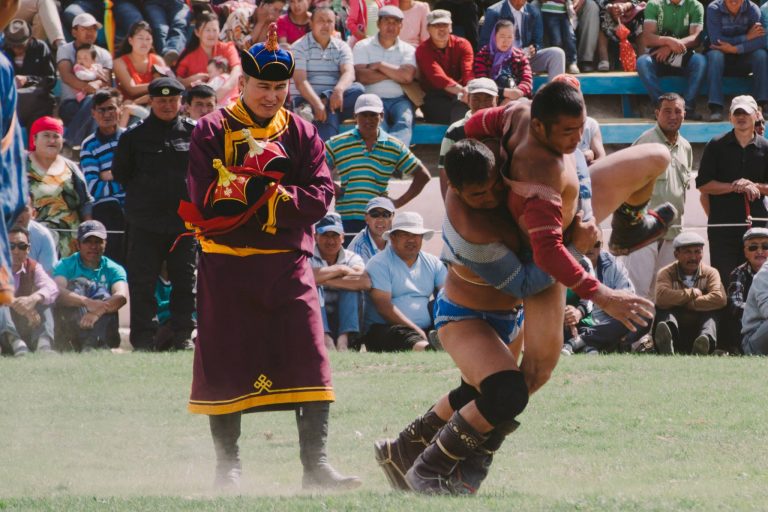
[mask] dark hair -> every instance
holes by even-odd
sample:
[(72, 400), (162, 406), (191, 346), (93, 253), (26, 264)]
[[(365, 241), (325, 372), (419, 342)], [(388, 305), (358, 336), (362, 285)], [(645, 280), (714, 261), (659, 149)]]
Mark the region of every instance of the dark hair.
[(310, 11), (313, 17), (315, 13), (324, 12), (329, 12), (334, 15), (334, 19), (338, 17), (336, 13), (333, 9), (333, 8), (327, 5), (322, 5), (324, 6), (315, 7), (311, 7)]
[(661, 108), (663, 101), (681, 101), (684, 105), (685, 101), (684, 98), (680, 95), (676, 93), (672, 92), (664, 93), (658, 97), (656, 105), (656, 109)]
[(118, 107), (122, 102), (122, 95), (117, 89), (113, 88), (104, 88), (95, 92), (92, 96), (92, 109), (94, 109), (98, 106), (108, 101), (113, 98), (117, 100)]
[(543, 123), (546, 131), (548, 134), (552, 125), (558, 120), (559, 116), (578, 117), (582, 115), (585, 108), (582, 93), (570, 84), (559, 81), (553, 81), (540, 88), (533, 98), (530, 110), (531, 120), (536, 119)]
[(189, 106), (194, 98), (208, 98), (215, 97), (216, 93), (213, 88), (205, 84), (199, 84), (187, 90), (183, 96), (183, 101)]
[[(284, 4), (287, 3), (287, 0), (261, 0), (256, 2), (256, 7), (248, 20), (251, 25), (255, 25), (258, 21), (258, 8), (263, 5), (267, 5), (280, 2)], [(251, 43), (256, 43), (255, 41)]]
[(495, 165), (495, 158), (493, 152), (483, 143), (474, 139), (463, 139), (454, 144), (445, 156), (444, 167), (450, 184), (459, 189), (468, 184), (480, 184), (486, 182)]
[[(175, 64), (174, 69), (177, 68), (184, 58), (190, 53), (196, 50), (200, 45), (200, 40), (196, 33), (193, 31), (187, 45), (180, 55)], [(194, 22), (195, 29), (201, 29), (206, 24), (213, 21), (219, 22), (219, 18), (215, 13), (208, 11), (204, 11), (197, 15)]]
[(91, 44), (84, 44), (76, 49), (76, 53), (82, 51), (88, 51), (93, 59), (96, 60), (98, 56), (97, 51), (95, 45)]
[[(128, 32), (115, 54), (115, 58), (132, 53), (133, 48), (132, 47), (128, 40), (130, 37), (134, 37), (139, 31), (145, 31), (152, 35), (153, 35), (152, 29), (149, 23), (143, 20), (141, 20), (131, 25)], [(154, 47), (152, 47), (149, 52), (154, 54)]]
[(30, 235), (29, 230), (19, 225), (15, 225), (8, 230), (8, 234), (10, 235), (14, 233), (20, 233), (25, 235), (28, 241), (30, 240)]
[(230, 71), (229, 61), (225, 57), (221, 56), (216, 56), (209, 59), (208, 64), (213, 64), (216, 68), (225, 73)]

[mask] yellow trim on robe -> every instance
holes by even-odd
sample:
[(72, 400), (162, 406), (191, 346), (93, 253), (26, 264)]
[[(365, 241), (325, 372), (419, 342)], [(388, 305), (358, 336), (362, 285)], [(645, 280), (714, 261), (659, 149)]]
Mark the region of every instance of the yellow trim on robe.
[[(249, 130), (252, 136), (257, 140), (275, 140), (288, 130), (289, 122), (291, 114), (285, 108), (281, 108), (271, 120), (267, 126), (262, 128), (253, 121), (242, 103), (242, 98), (224, 108), (226, 113)], [(234, 165), (241, 165), (245, 155), (250, 149), (245, 136), (240, 129), (233, 130), (225, 115), (223, 120), (224, 136), (224, 162), (227, 167)]]
[(242, 257), (254, 255), (274, 254), (291, 252), (295, 249), (262, 249), (250, 247), (233, 247), (217, 243), (207, 238), (198, 235), (198, 238), (202, 251), (206, 253), (218, 254), (222, 254)]
[[(198, 401), (190, 401), (187, 408), (190, 413), (197, 414), (215, 415), (226, 414), (242, 411), (252, 408), (283, 404), (287, 404), (323, 401), (335, 401), (335, 395), (332, 388), (322, 388), (316, 391), (307, 391), (301, 392), (299, 388), (288, 392), (271, 392), (267, 395), (248, 395), (232, 400), (216, 402)], [(304, 388), (308, 389), (319, 389), (317, 388)]]
[(274, 234), (277, 230), (276, 226), (277, 220), (277, 211), (278, 201), (288, 201), (292, 199), (292, 196), (280, 185), (278, 185), (277, 189), (273, 195), (268, 200), (266, 204), (267, 210), (267, 218), (262, 226), (262, 230), (270, 234)]

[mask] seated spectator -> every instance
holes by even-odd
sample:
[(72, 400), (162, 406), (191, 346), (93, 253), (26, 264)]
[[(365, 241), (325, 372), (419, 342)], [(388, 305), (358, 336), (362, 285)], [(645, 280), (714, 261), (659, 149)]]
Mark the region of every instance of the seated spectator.
[(576, 33), (578, 66), (581, 73), (590, 73), (595, 71), (595, 55), (597, 47), (600, 29), (600, 8), (595, 0), (575, 0), (572, 5), (576, 15)]
[[(632, 333), (624, 324), (610, 316), (597, 306), (588, 301), (580, 300), (577, 306), (566, 306), (565, 319), (566, 326), (564, 350), (563, 354), (570, 354), (580, 351), (587, 353), (625, 351), (637, 337), (637, 333)], [(602, 249), (602, 234), (599, 230), (598, 239), (593, 248), (585, 253), (591, 262), (597, 279), (607, 287), (616, 290), (625, 290), (634, 294), (634, 287), (625, 267), (619, 260), (608, 252)], [(575, 328), (575, 341), (571, 334), (571, 326)]]
[(356, 43), (366, 38), (376, 35), (378, 27), (375, 21), (379, 19), (379, 11), (381, 7), (388, 5), (399, 6), (399, 0), (358, 0), (348, 2), (347, 27), (350, 35), (349, 40), (350, 47), (354, 47)]
[(235, 44), (238, 49), (247, 50), (252, 45), (266, 40), (270, 24), (277, 21), (285, 4), (285, 0), (262, 0), (256, 6), (243, 2), (238, 3), (236, 8), (230, 12), (221, 31), (221, 39)]
[(694, 232), (684, 231), (673, 242), (675, 261), (658, 272), (656, 283), (656, 311), (654, 339), (657, 350), (660, 354), (689, 353), (696, 355), (707, 355), (717, 346), (718, 332), (717, 328), (719, 312), (727, 303), (726, 295), (717, 270), (706, 264), (702, 263), (704, 239)]
[(708, 98), (710, 114), (710, 121), (721, 121), (723, 117), (724, 96), (722, 86), (723, 75), (746, 76), (751, 72), (753, 89), (752, 95), (764, 109), (768, 103), (768, 51), (766, 51), (766, 30), (760, 25), (761, 17), (760, 7), (748, 0), (714, 0), (707, 5), (706, 22), (706, 30), (710, 45), (707, 54), (708, 67), (707, 74), (707, 81), (709, 85)]
[(155, 78), (168, 72), (164, 60), (154, 52), (152, 30), (149, 24), (144, 21), (140, 21), (131, 27), (127, 36), (116, 53), (114, 64), (114, 71), (118, 90), (122, 93), (123, 98), (126, 102), (145, 106), (149, 103), (148, 84)]
[(161, 55), (168, 67), (173, 67), (187, 44), (187, 36), (191, 10), (187, 2), (176, 0), (143, 0), (143, 6), (147, 20), (152, 28), (154, 50)]
[(479, 26), (480, 14), (479, 7), (474, 0), (437, 0), (434, 4), (434, 9), (448, 10), (451, 14), (452, 20), (455, 20), (453, 27), (453, 31), (454, 35), (467, 39), (470, 43), (474, 51), (478, 51)]
[(380, 98), (372, 94), (364, 94), (359, 97), (355, 105), (356, 128), (350, 131), (331, 138), (326, 144), (326, 157), (329, 168), (334, 170), (340, 181), (336, 186), (336, 210), (341, 215), (345, 231), (348, 235), (353, 236), (366, 227), (365, 220), (365, 207), (372, 198), (385, 195), (390, 177), (395, 173), (405, 176), (413, 174), (413, 179), (407, 191), (402, 196), (392, 201), (395, 207), (402, 207), (418, 195), (430, 179), (428, 171), (416, 156), (401, 142), (379, 128), (384, 112), (384, 107)]
[(40, 352), (51, 352), (54, 336), (54, 324), (51, 307), (59, 293), (56, 285), (52, 279), (36, 261), (30, 258), (30, 239), (28, 231), (20, 227), (14, 227), (9, 230), (9, 242), (12, 258), (12, 267), (15, 283), (15, 298), (9, 306), (0, 306), (0, 342), (10, 347), (14, 356), (25, 356), (30, 350)]
[(577, 148), (583, 155), (589, 166), (597, 160), (606, 156), (606, 151), (604, 147), (599, 122), (591, 116), (587, 116), (584, 124), (582, 137)]
[(400, 8), (404, 16), (402, 29), (399, 37), (416, 48), (430, 37), (427, 28), (427, 17), (430, 11), (428, 2), (413, 0), (398, 0), (400, 1), (392, 4)]
[(400, 40), (398, 36), (402, 27), (403, 15), (399, 8), (387, 5), (379, 10), (377, 25), (379, 30), (377, 34), (359, 42), (354, 48), (353, 53), (354, 66), (357, 80), (364, 85), (366, 93), (374, 94), (383, 100), (384, 106), (383, 126), (385, 131), (402, 142), (406, 147), (410, 146), (413, 121), (413, 105), (404, 92), (403, 85), (412, 83), (416, 74), (417, 68), (414, 49), (411, 45)]
[(361, 257), (355, 253), (342, 247), (344, 232), (340, 216), (335, 213), (330, 213), (315, 225), (315, 247), (311, 263), (315, 280), (317, 284), (324, 327), (326, 345), (328, 349), (347, 350), (359, 334), (361, 291), (370, 289), (370, 280), (364, 271), (365, 265)]
[(480, 35), (479, 43), (481, 47), (490, 43), (491, 35), (498, 20), (503, 19), (510, 20), (514, 24), (516, 32), (514, 44), (515, 48), (521, 49), (529, 60), (533, 73), (546, 73), (550, 79), (565, 72), (565, 53), (562, 48), (553, 47), (543, 48), (543, 25), (540, 11), (535, 5), (524, 0), (502, 0), (488, 8), (485, 12), (485, 18)]
[(609, 44), (618, 48), (621, 41), (617, 31), (620, 26), (626, 27), (629, 33), (627, 38), (636, 48), (631, 64), (635, 64), (636, 56), (646, 54), (642, 36), (643, 22), (643, 7), (645, 3), (639, 0), (597, 0), (600, 8), (600, 30), (598, 38), (598, 56), (599, 60), (597, 70), (603, 72), (610, 71), (611, 65), (609, 58)]
[(384, 234), (384, 238), (390, 242), (388, 246), (369, 260), (366, 269), (371, 281), (371, 287), (366, 304), (364, 318), (365, 333), (360, 341), (369, 352), (422, 351), (429, 347), (428, 332), (433, 328), (433, 320), (430, 313), (430, 300), (443, 286), (446, 276), (446, 268), (438, 258), (421, 250), (423, 240), (429, 240), (434, 234), (433, 230), (423, 228), (423, 218), (416, 212), (401, 212), (396, 216), (391, 229)]
[(203, 84), (199, 84), (187, 90), (183, 96), (183, 100), (184, 110), (187, 116), (196, 121), (205, 115), (216, 109), (216, 92), (210, 86)]
[(457, 121), (450, 125), (442, 140), (439, 153), (438, 165), (441, 193), (444, 199), (448, 186), (448, 182), (444, 167), (445, 156), (454, 144), (459, 141), (466, 138), (464, 131), (464, 125), (471, 115), (480, 110), (496, 106), (498, 95), (498, 88), (495, 82), (489, 78), (474, 78), (467, 84), (469, 108), (470, 109), (463, 119)]
[(200, 83), (204, 83), (210, 78), (207, 71), (208, 63), (211, 58), (219, 56), (225, 57), (230, 66), (230, 77), (217, 92), (217, 102), (222, 103), (237, 97), (237, 84), (242, 73), (242, 69), (239, 55), (234, 43), (218, 41), (220, 33), (218, 18), (215, 14), (209, 12), (201, 14), (196, 21), (194, 33), (187, 47), (179, 58), (176, 70), (177, 77), (184, 87), (189, 88)]
[[(66, 127), (65, 137), (67, 144), (71, 147), (79, 146), (84, 138), (95, 130), (95, 124), (91, 115), (91, 95), (101, 88), (110, 86), (112, 82), (112, 71), (113, 63), (111, 54), (104, 48), (95, 46), (97, 56), (96, 60), (103, 70), (98, 81), (86, 82), (77, 78), (74, 73), (74, 67), (76, 63), (76, 50), (82, 46), (95, 44), (99, 28), (103, 26), (90, 14), (84, 13), (77, 16), (73, 21), (72, 28), (73, 41), (61, 46), (56, 53), (57, 67), (62, 83), (62, 89), (59, 110), (59, 114)], [(85, 93), (86, 97), (81, 102), (77, 100), (77, 93)]]
[(125, 269), (104, 255), (107, 237), (106, 228), (98, 221), (92, 220), (83, 223), (79, 226), (77, 234), (77, 252), (61, 260), (54, 270), (54, 279), (58, 286), (60, 294), (57, 302), (56, 323), (56, 342), (58, 348), (66, 350), (74, 349), (85, 352), (101, 348), (117, 348), (120, 344), (118, 312), (127, 302), (128, 293)]
[(37, 215), (31, 204), (31, 196), (27, 202), (26, 206), (17, 218), (15, 226), (25, 229), (29, 234), (29, 242), (31, 246), (28, 256), (41, 265), (48, 275), (52, 275), (55, 266), (59, 260), (57, 253), (56, 242), (51, 231), (33, 218)]
[(452, 21), (450, 11), (436, 10), (429, 13), (428, 18), (429, 39), (420, 44), (416, 50), (416, 59), (420, 70), (421, 85), (425, 91), (424, 103), (421, 108), (426, 121), (441, 124), (450, 124), (462, 118), (468, 110), (466, 84), (474, 77), (472, 69), (474, 55), (470, 42), (451, 34)]
[(278, 42), (289, 47), (296, 41), (305, 35), (310, 32), (310, 15), (309, 10), (310, 4), (310, 0), (288, 0), (288, 11), (277, 19)]
[[(110, 3), (112, 7), (112, 19), (114, 20), (115, 32), (115, 36), (114, 47), (117, 47), (126, 36), (129, 28), (135, 23), (142, 20), (142, 15), (137, 2), (130, 0), (114, 0)], [(86, 14), (101, 20), (105, 19), (105, 3), (101, 0), (73, 0), (68, 2), (62, 2), (67, 6), (63, 9), (62, 18), (64, 28), (75, 28), (77, 17)], [(107, 46), (111, 45), (108, 41)]]
[(724, 334), (721, 338), (724, 342), (720, 344), (720, 348), (731, 353), (738, 353), (741, 349), (741, 340), (742, 320), (748, 296), (754, 277), (762, 267), (768, 257), (768, 229), (757, 227), (748, 230), (744, 235), (744, 254), (747, 261), (733, 270), (730, 275), (727, 291), (728, 301), (727, 315), (721, 319), (721, 330)]
[(541, 0), (540, 7), (546, 34), (551, 46), (563, 48), (565, 52), (566, 72), (570, 74), (579, 74), (580, 71), (577, 65), (576, 34), (572, 23), (571, 18), (576, 18), (576, 13), (570, 0)]
[(347, 43), (333, 36), (336, 15), (329, 7), (319, 7), (313, 13), (310, 23), (311, 31), (293, 44), (292, 49), (295, 65), (295, 69), (290, 91), (294, 110), (302, 117), (315, 125), (321, 138), (325, 141), (338, 134), (340, 123), (354, 116), (354, 106), (357, 99), (364, 91), (363, 85), (355, 81), (355, 73), (351, 50)]
[(748, 294), (743, 314), (741, 336), (742, 334), (741, 349), (745, 355), (758, 355), (763, 356), (768, 355), (768, 265), (763, 265), (759, 271), (755, 274)]
[(365, 219), (366, 227), (353, 238), (348, 247), (353, 252), (360, 256), (366, 265), (371, 257), (378, 253), (386, 247), (387, 243), (383, 236), (385, 232), (391, 229), (393, 217), (395, 213), (395, 206), (389, 198), (379, 196), (370, 200), (366, 206), (365, 215)]
[(32, 36), (36, 39), (40, 41), (47, 38), (51, 48), (57, 49), (66, 42), (62, 25), (58, 10), (57, 3), (55, 0), (19, 0), (18, 7), (15, 17), (23, 20), (31, 26)]
[(497, 22), (489, 43), (481, 48), (474, 60), (474, 73), (476, 77), (486, 77), (492, 79), (496, 84), (502, 96), (501, 104), (523, 97), (532, 98), (532, 73), (529, 61), (522, 50), (514, 47), (515, 28), (511, 21), (503, 19)]
[(37, 118), (52, 115), (55, 103), (55, 99), (52, 91), (56, 81), (56, 72), (50, 50), (46, 44), (30, 36), (30, 27), (24, 20), (16, 19), (11, 21), (5, 30), (4, 52), (13, 66), (18, 97), (17, 110), (18, 119), (24, 127), (29, 127)]
[(660, 87), (659, 76), (672, 75), (684, 75), (688, 81), (684, 96), (686, 119), (692, 121), (701, 120), (702, 116), (695, 112), (695, 103), (702, 83), (706, 75), (707, 58), (702, 54), (693, 51), (699, 45), (704, 21), (704, 13), (702, 4), (696, 1), (674, 0), (650, 0), (645, 8), (643, 29), (645, 45), (650, 48), (650, 53), (637, 57), (637, 71), (647, 90), (652, 102), (655, 104), (664, 91)]
[(117, 125), (120, 117), (121, 103), (120, 93), (114, 89), (103, 89), (93, 95), (93, 116), (98, 126), (95, 132), (88, 136), (83, 142), (80, 154), (80, 163), (90, 193), (94, 200), (92, 211), (92, 218), (101, 222), (109, 230), (105, 255), (112, 260), (120, 264), (124, 263), (123, 232), (126, 227), (124, 210), (125, 192), (120, 184), (112, 177), (112, 167), (115, 151), (120, 137), (125, 130)]
[(58, 235), (58, 251), (61, 257), (69, 256), (76, 250), (74, 233), (81, 222), (91, 218), (93, 200), (88, 191), (84, 176), (77, 164), (63, 157), (60, 153), (63, 145), (61, 121), (50, 117), (42, 117), (32, 124), (29, 135), (29, 151), (27, 160), (29, 188), (32, 199), (32, 205), (37, 212), (37, 220)]

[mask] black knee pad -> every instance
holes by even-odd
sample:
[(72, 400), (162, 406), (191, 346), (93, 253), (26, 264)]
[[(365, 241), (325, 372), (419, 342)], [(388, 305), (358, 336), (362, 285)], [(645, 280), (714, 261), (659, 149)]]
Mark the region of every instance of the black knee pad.
[(472, 386), (462, 379), (460, 386), (450, 391), (448, 397), (450, 405), (454, 411), (458, 411), (464, 406), (479, 397), (480, 393)]
[(480, 397), (476, 399), (477, 408), (487, 421), (494, 426), (513, 420), (524, 410), (527, 405), (529, 397), (528, 389), (521, 371), (509, 370), (492, 374), (480, 383)]

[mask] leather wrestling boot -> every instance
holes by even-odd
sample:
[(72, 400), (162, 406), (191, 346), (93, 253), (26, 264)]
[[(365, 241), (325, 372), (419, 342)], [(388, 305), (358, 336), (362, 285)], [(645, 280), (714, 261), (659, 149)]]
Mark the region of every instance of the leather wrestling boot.
[(488, 438), (488, 434), (482, 434), (474, 429), (457, 411), (438, 433), (430, 445), (419, 455), (411, 468), (407, 471), (405, 479), (411, 489), (416, 492), (424, 494), (460, 494), (457, 490), (452, 487), (450, 479), (459, 462), (464, 460), (475, 452)]
[(645, 211), (645, 205), (637, 206), (630, 206), (625, 203), (616, 210), (613, 214), (611, 225), (612, 231), (609, 242), (609, 251), (616, 256), (626, 255), (650, 244), (662, 237), (666, 232), (677, 214), (676, 208), (671, 204), (667, 202), (654, 209)]
[(360, 479), (355, 476), (344, 476), (339, 473), (327, 462), (326, 445), (328, 431), (329, 403), (325, 402), (311, 402), (302, 405), (296, 409), (296, 418), (299, 436), (300, 456), (303, 468), (302, 488), (312, 488), (335, 489), (342, 490), (353, 489), (361, 485)]
[(399, 490), (411, 490), (405, 480), (405, 474), (417, 458), (429, 444), (438, 431), (446, 422), (439, 417), (431, 408), (423, 415), (414, 420), (393, 440), (389, 439), (377, 440), (374, 445), (376, 460), (384, 472), (392, 488)]
[(463, 461), (459, 462), (455, 472), (451, 476), (451, 487), (454, 492), (461, 494), (476, 494), (480, 486), (487, 476), (492, 463), (494, 454), (501, 446), (507, 436), (513, 432), (520, 426), (519, 422), (513, 420), (496, 426), (489, 434), (488, 439)]
[(239, 448), (237, 443), (241, 432), (241, 412), (222, 415), (209, 415), (209, 421), (217, 460), (214, 486), (217, 490), (226, 491), (237, 491), (240, 485), (241, 467), (239, 455)]

